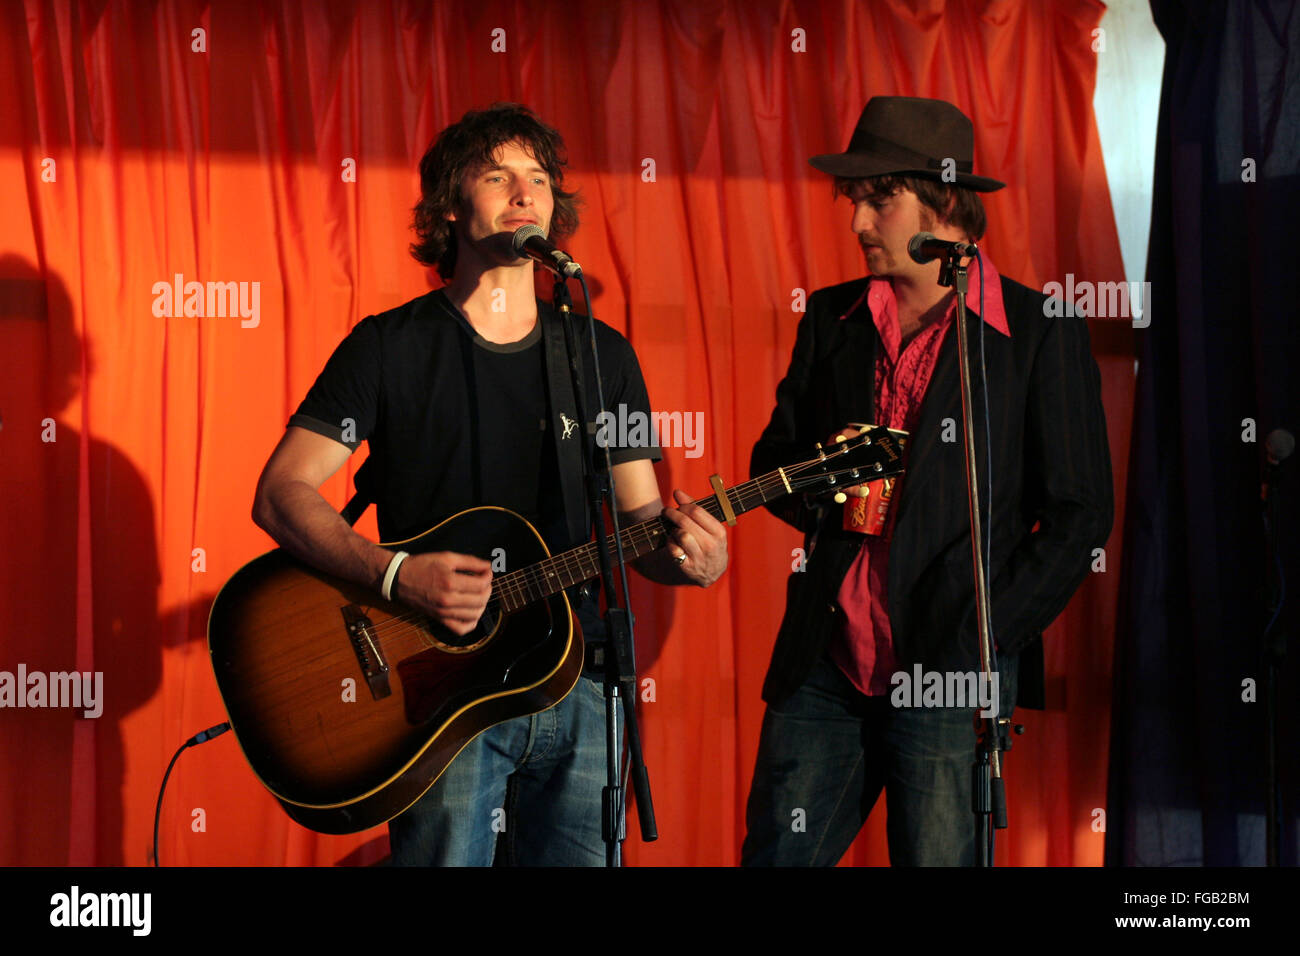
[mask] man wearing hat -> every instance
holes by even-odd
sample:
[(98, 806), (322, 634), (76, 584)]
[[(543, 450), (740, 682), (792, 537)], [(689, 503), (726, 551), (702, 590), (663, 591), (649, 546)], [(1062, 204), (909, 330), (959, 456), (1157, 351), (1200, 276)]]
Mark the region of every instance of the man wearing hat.
[[(851, 228), (864, 253), (869, 276), (816, 291), (810, 298), (771, 420), (753, 449), (751, 475), (805, 456), (813, 444), (857, 433), (848, 424), (870, 422), (907, 431), (906, 472), (882, 502), (878, 483), (853, 490), (844, 504), (785, 497), (771, 510), (805, 533), (806, 564), (789, 580), (786, 610), (763, 689), (766, 711), (747, 811), (745, 865), (832, 865), (841, 858), (884, 789), (890, 857), (893, 865), (972, 865), (975, 859), (970, 783), (974, 751), (974, 701), (922, 699), (909, 683), (936, 673), (948, 687), (980, 670), (963, 442), (954, 291), (938, 284), (940, 261), (918, 264), (908, 254), (909, 239), (924, 230), (943, 240), (978, 241), (986, 227), (980, 195), (1005, 184), (972, 173), (973, 131), (970, 119), (946, 101), (876, 96), (866, 105), (845, 153), (813, 156), (812, 166), (835, 177), (836, 192), (852, 204)], [(998, 710), (1006, 717), (1016, 702), (1042, 707), (1042, 631), (1060, 613), (1089, 570), (1094, 548), (1104, 545), (1112, 523), (1112, 483), (1098, 372), (1083, 319), (1043, 309), (1047, 297), (999, 274), (985, 253), (981, 269), (971, 260), (967, 301), (977, 459), (991, 559), (988, 566), (992, 634), (998, 651)], [(979, 374), (982, 336), (985, 374)]]

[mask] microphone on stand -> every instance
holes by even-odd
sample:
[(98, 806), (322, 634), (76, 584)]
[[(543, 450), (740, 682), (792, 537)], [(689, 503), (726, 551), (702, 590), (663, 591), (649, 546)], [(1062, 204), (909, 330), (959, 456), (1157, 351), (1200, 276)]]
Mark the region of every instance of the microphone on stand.
[(1294, 451), (1296, 443), (1294, 435), (1288, 430), (1279, 428), (1271, 431), (1265, 440), (1266, 462), (1260, 498), (1267, 500), (1269, 491), (1278, 484), (1278, 468)]
[(582, 274), (581, 266), (550, 242), (540, 227), (534, 224), (528, 224), (515, 231), (512, 240), (513, 250), (520, 258), (531, 258), (556, 274), (566, 278), (573, 278)]
[(941, 240), (928, 232), (920, 232), (913, 236), (908, 245), (909, 256), (919, 264), (924, 264), (938, 258), (946, 258), (953, 252), (962, 257), (975, 257), (979, 251), (975, 244), (956, 241)]
[(1281, 841), (1281, 786), (1279, 780), (1278, 690), (1279, 676), (1285, 660), (1289, 635), (1286, 624), (1279, 625), (1286, 596), (1285, 570), (1278, 539), (1280, 511), (1279, 492), (1282, 465), (1295, 450), (1295, 437), (1289, 430), (1279, 428), (1271, 431), (1265, 439), (1266, 461), (1261, 489), (1263, 526), (1267, 572), (1264, 609), (1268, 618), (1262, 636), (1264, 679), (1261, 698), (1265, 705), (1266, 835), (1266, 866), (1278, 866)]

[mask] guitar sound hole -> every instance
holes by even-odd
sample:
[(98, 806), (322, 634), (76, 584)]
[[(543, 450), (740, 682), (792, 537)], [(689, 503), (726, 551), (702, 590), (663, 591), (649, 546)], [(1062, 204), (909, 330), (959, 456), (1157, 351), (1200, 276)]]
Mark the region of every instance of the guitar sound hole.
[(484, 614), (480, 619), (476, 632), (481, 637), (488, 636), (496, 630), (500, 620), (500, 612), (496, 607), (489, 605), (485, 610)]

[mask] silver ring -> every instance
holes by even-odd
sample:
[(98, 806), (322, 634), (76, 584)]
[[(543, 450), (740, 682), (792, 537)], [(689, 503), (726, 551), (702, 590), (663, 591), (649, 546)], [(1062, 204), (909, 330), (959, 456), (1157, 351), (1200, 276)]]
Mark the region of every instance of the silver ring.
[(675, 563), (680, 567), (686, 562), (688, 555), (684, 552), (675, 557)]

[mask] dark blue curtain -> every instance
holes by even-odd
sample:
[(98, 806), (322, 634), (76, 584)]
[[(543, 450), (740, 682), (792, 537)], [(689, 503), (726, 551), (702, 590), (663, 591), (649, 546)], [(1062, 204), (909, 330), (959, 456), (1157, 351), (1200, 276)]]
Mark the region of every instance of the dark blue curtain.
[(1300, 648), (1295, 639), (1300, 598), (1300, 454), (1283, 466), (1277, 532), (1280, 562), (1267, 561), (1260, 489), (1266, 435), (1278, 427), (1300, 434), (1300, 241), (1300, 21), (1295, 2), (1153, 2), (1153, 16), (1167, 44), (1158, 134), (1148, 273), (1150, 327), (1138, 333), (1140, 358), (1125, 534), (1125, 565), (1117, 636), (1106, 858), (1109, 865), (1262, 865), (1265, 861), (1265, 721), (1263, 644), (1271, 569), (1280, 563), (1289, 592), (1272, 632), (1290, 638), (1278, 692), (1282, 813), (1281, 863), (1296, 865), (1300, 712)]

